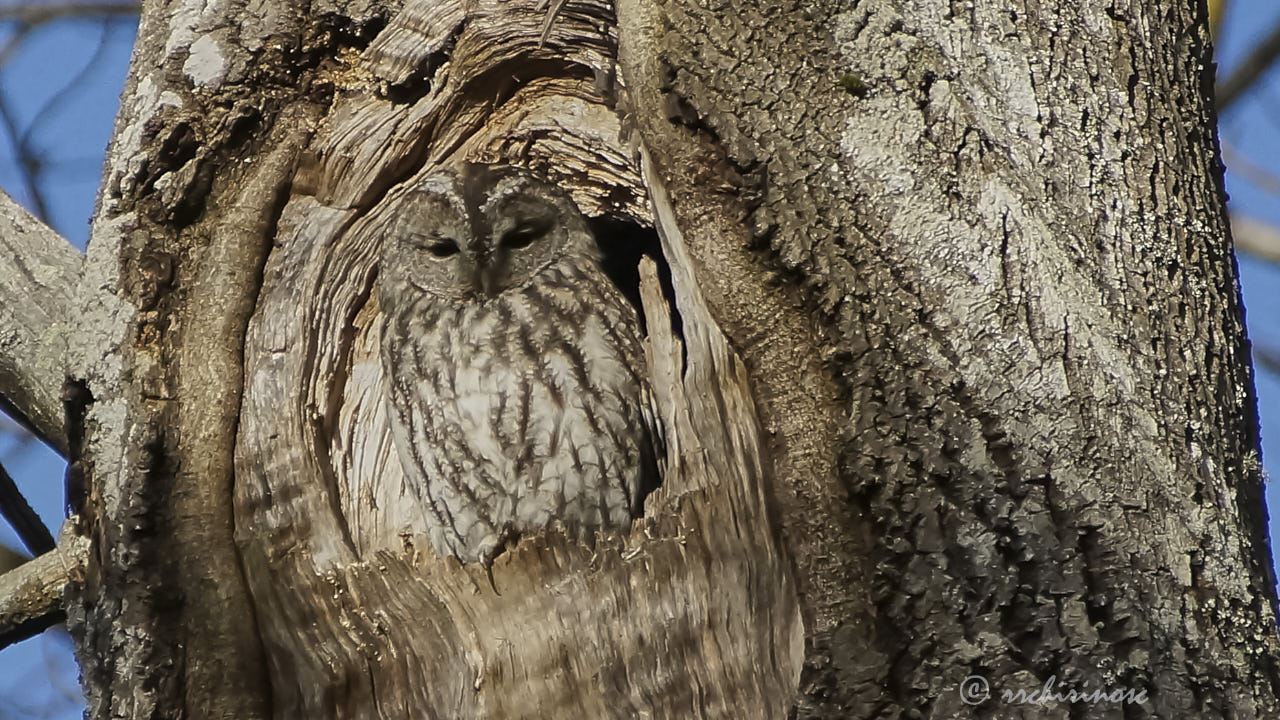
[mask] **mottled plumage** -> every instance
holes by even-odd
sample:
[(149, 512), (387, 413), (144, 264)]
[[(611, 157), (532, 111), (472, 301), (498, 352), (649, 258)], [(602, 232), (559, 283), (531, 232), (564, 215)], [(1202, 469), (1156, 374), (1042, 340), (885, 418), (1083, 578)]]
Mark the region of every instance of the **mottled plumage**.
[(575, 536), (585, 537), (596, 528), (624, 528), (641, 510), (642, 494), (657, 484), (656, 417), (647, 380), (638, 314), (601, 270), (598, 246), (571, 198), (558, 188), (516, 169), (467, 165), (429, 178), (401, 201), (384, 243), (377, 286), (383, 315), (380, 352), (391, 389), (386, 404), (396, 450), (405, 473), (407, 494), (423, 504), (430, 519), (430, 536), (437, 552), (467, 561), (490, 560), (509, 541), (559, 521)]

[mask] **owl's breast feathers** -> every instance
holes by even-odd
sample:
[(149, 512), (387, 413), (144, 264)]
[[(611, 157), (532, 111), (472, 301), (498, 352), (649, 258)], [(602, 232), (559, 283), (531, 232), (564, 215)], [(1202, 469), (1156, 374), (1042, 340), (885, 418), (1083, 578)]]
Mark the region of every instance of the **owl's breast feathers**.
[[(389, 408), (397, 449), (408, 480), (441, 524), (430, 532), (438, 549), (468, 561), (489, 558), (510, 536), (534, 532), (558, 520), (579, 537), (596, 527), (624, 527), (641, 512), (642, 492), (656, 485), (657, 419), (647, 381), (638, 320), (634, 310), (598, 269), (552, 267), (524, 287), (512, 289), (486, 302), (426, 307), (402, 316), (403, 330), (394, 333), (398, 347), (383, 349), (396, 375)], [(409, 364), (419, 369), (412, 382), (400, 382)]]

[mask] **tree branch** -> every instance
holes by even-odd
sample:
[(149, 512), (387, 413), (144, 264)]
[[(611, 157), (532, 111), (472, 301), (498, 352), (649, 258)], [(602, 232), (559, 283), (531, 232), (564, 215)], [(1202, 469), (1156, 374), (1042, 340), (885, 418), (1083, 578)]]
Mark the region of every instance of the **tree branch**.
[(88, 554), (89, 539), (64, 531), (61, 537), (61, 544), (54, 550), (38, 557), (0, 576), (0, 649), (29, 638), (63, 619), (63, 591), (68, 582), (82, 576)]
[(117, 16), (122, 15), (137, 15), (140, 11), (140, 4), (135, 2), (52, 2), (48, 3), (26, 3), (0, 8), (0, 21), (15, 21), (34, 26), (49, 21), (66, 18)]
[(0, 407), (64, 456), (67, 450), (61, 395), (65, 372), (66, 331), (82, 262), (79, 252), (51, 229), (36, 220), (6, 195), (0, 191)]
[(1269, 68), (1280, 54), (1280, 25), (1278, 25), (1267, 38), (1258, 44), (1253, 52), (1228, 79), (1218, 84), (1217, 97), (1217, 111), (1222, 114), (1247, 90), (1253, 86), (1260, 75)]
[(1231, 229), (1235, 246), (1238, 251), (1246, 252), (1258, 258), (1275, 263), (1280, 263), (1280, 231), (1270, 224), (1234, 213), (1231, 216)]
[(28, 194), (30, 205), (36, 219), (42, 222), (47, 222), (49, 216), (46, 202), (39, 183), (43, 161), (38, 152), (32, 151), (18, 125), (12, 108), (4, 92), (0, 89), (0, 125), (10, 137), (15, 153), (15, 159)]
[(1253, 354), (1257, 367), (1270, 373), (1276, 375), (1280, 375), (1280, 351), (1263, 346), (1256, 345), (1253, 349)]
[(22, 541), (25, 547), (34, 555), (41, 555), (54, 549), (55, 542), (47, 527), (23, 497), (12, 478), (0, 463), (0, 513), (8, 522)]

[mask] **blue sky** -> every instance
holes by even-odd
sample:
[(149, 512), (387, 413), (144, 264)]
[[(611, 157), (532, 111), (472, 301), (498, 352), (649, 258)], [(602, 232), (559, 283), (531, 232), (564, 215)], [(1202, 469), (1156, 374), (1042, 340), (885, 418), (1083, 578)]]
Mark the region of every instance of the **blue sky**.
[[(88, 237), (88, 221), (94, 206), (100, 172), (134, 38), (133, 20), (123, 18), (112, 22), (104, 39), (102, 22), (88, 21), (61, 22), (38, 28), (23, 41), (18, 52), (0, 68), (0, 101), (11, 111), (19, 128), (26, 128), (39, 116), (39, 124), (30, 137), (30, 145), (45, 150), (46, 164), (41, 183), (53, 227), (83, 250)], [(0, 718), (81, 718), (83, 710), (70, 640), (64, 632), (51, 631), (0, 652)], [(11, 435), (0, 436), (0, 458), (55, 535), (63, 519), (63, 461), (37, 441), (15, 447)], [(0, 187), (29, 208), (31, 197), (21, 182), (10, 136), (0, 132)], [(79, 74), (81, 78), (67, 100), (42, 113), (41, 108)], [(0, 544), (22, 547), (8, 526), (0, 520)], [(12, 27), (0, 31), (0, 49), (12, 38)]]
[[(31, 143), (45, 150), (46, 166), (41, 185), (48, 199), (51, 225), (81, 248), (86, 241), (103, 155), (109, 136), (133, 40), (132, 22), (123, 18), (113, 22), (105, 38), (101, 22), (81, 21), (50, 24), (32, 33), (0, 71), (0, 100), (12, 110), (21, 129), (40, 115)], [(79, 718), (82, 706), (74, 698), (78, 690), (66, 635), (51, 632), (0, 652), (0, 717)], [(1266, 80), (1221, 118), (1221, 140), (1259, 165), (1280, 170), (1280, 72), (1272, 71)], [(11, 438), (0, 437), (0, 457), (21, 485), (29, 500), (55, 532), (62, 522), (62, 461), (38, 443), (16, 446)], [(1280, 349), (1280, 267), (1241, 256), (1240, 265), (1250, 333), (1255, 345)], [(1280, 21), (1280, 4), (1272, 0), (1237, 0), (1219, 43), (1219, 62), (1227, 71)], [(1280, 377), (1260, 370), (1257, 379), (1264, 448), (1264, 466), (1280, 472)], [(1229, 172), (1227, 182), (1232, 208), (1280, 225), (1280, 200)], [(0, 131), (0, 186), (25, 205), (31, 200), (19, 180), (13, 147), (7, 135)], [(79, 74), (81, 79), (65, 101), (40, 116), (42, 106)], [(1268, 487), (1274, 547), (1280, 515), (1280, 492)], [(0, 521), (0, 543), (20, 547), (9, 528)], [(12, 37), (12, 28), (0, 30), (0, 48)]]

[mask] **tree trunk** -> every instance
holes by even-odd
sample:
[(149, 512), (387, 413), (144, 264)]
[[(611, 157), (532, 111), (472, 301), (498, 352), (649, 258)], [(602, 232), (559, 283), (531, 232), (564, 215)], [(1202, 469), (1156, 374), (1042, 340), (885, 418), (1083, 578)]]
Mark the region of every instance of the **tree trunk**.
[[(147, 2), (69, 336), (68, 443), (78, 531), (91, 541), (86, 577), (71, 588), (68, 610), (92, 717), (716, 718), (1077, 717), (1273, 717), (1279, 713), (1274, 581), (1266, 542), (1252, 381), (1215, 141), (1207, 31), (1200, 3), (864, 3), (742, 4), (581, 0), (554, 13), (538, 0), (213, 4)], [(640, 243), (656, 233), (662, 250), (641, 266), (650, 364), (668, 438), (667, 475), (630, 532), (586, 548), (552, 530), (523, 540), (486, 568), (435, 558), (402, 486), (380, 401), (386, 387), (378, 360), (377, 249), (393, 201), (440, 164), (462, 157), (529, 166), (570, 189), (584, 212)], [(1055, 685), (1083, 692), (1125, 690), (1133, 701), (1024, 703), (1000, 694)], [(27, 418), (47, 418), (52, 393), (3, 394)]]

